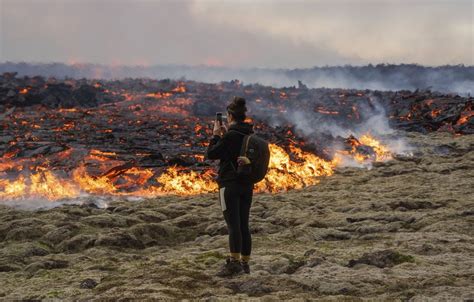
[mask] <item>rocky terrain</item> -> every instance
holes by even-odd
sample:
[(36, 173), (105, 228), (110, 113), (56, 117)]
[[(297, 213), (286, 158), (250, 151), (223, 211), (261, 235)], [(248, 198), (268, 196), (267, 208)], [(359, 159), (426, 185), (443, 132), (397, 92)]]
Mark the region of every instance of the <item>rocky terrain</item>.
[(311, 300), (354, 301), (369, 299), (422, 301), (431, 300), (474, 300), (474, 135), (453, 136), (447, 133), (405, 133), (409, 142), (415, 148), (413, 156), (396, 156), (394, 160), (375, 164), (372, 169), (342, 168), (333, 176), (322, 179), (320, 184), (303, 190), (277, 194), (260, 194), (255, 196), (251, 216), (254, 246), (251, 264), (252, 273), (228, 279), (217, 278), (215, 274), (226, 255), (227, 240), (225, 227), (216, 196), (211, 194), (191, 197), (164, 197), (134, 202), (126, 201), (111, 202), (106, 208), (97, 208), (93, 204), (69, 205), (36, 211), (0, 206), (0, 300), (161, 300), (226, 300), (234, 299), (277, 300)]

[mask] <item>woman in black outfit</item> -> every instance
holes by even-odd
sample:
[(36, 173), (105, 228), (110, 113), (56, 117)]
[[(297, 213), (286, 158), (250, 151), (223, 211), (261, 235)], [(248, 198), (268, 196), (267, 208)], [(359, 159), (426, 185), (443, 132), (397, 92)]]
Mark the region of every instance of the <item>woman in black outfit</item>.
[(220, 160), (217, 180), (219, 187), (219, 200), (227, 226), (229, 235), (229, 241), (230, 255), (223, 266), (221, 270), (217, 275), (222, 277), (237, 274), (241, 272), (250, 273), (248, 262), (251, 254), (251, 236), (249, 228), (249, 216), (252, 199), (253, 187), (253, 183), (245, 179), (238, 178), (236, 173), (239, 162), (243, 162), (248, 163), (246, 158), (239, 157), (244, 136), (253, 133), (252, 125), (245, 122), (246, 114), (247, 109), (245, 99), (234, 96), (233, 102), (227, 107), (227, 113), (229, 126), (228, 129), (217, 121), (214, 123), (213, 137), (211, 140), (206, 153), (208, 159)]

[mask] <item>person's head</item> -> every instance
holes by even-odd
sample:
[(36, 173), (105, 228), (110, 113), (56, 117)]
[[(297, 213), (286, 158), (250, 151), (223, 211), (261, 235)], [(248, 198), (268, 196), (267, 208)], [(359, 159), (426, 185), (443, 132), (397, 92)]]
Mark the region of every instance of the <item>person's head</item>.
[(232, 101), (227, 107), (228, 119), (229, 123), (234, 122), (242, 122), (245, 120), (246, 116), (247, 107), (246, 106), (246, 101), (244, 98), (240, 97), (234, 97)]

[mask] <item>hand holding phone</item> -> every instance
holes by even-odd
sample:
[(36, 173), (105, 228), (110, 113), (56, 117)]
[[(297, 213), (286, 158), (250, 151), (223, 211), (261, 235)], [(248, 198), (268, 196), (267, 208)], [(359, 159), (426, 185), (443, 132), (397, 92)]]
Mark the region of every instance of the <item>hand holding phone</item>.
[(217, 112), (216, 115), (216, 121), (220, 124), (222, 125), (223, 121), (222, 114), (222, 112)]
[(222, 136), (227, 130), (223, 123), (222, 113), (221, 112), (217, 112), (216, 115), (216, 121), (215, 119), (213, 134), (215, 135)]

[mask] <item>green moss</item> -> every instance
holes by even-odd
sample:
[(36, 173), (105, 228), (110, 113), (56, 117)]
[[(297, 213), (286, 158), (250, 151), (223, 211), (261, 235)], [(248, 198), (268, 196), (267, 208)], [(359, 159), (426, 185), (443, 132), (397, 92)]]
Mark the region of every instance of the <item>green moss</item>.
[(100, 283), (96, 288), (95, 286), (94, 291), (99, 292), (103, 292), (116, 287), (120, 287), (126, 284), (126, 282), (125, 281), (117, 280), (115, 281), (106, 282)]
[(51, 291), (46, 294), (46, 297), (49, 298), (56, 298), (61, 296), (64, 292), (63, 291), (53, 290), (55, 291)]
[(172, 261), (170, 264), (171, 267), (175, 269), (181, 270), (192, 269), (196, 269), (200, 267), (195, 263), (191, 262), (190, 261), (190, 260), (186, 258), (178, 258), (180, 259), (176, 259), (176, 261)]
[(214, 263), (218, 261), (226, 258), (226, 256), (221, 253), (217, 251), (208, 251), (197, 256), (196, 259), (197, 262), (202, 262), (207, 264), (210, 262), (214, 262)]
[(286, 270), (285, 273), (289, 274), (293, 274), (297, 269), (303, 265), (304, 265), (305, 262), (303, 257), (298, 257), (293, 255), (287, 254), (282, 254), (282, 257), (288, 259), (289, 262)]
[(394, 255), (393, 262), (397, 265), (406, 262), (414, 263), (415, 262), (415, 258), (413, 256), (409, 255), (402, 254), (398, 252), (395, 252)]
[(113, 271), (117, 270), (117, 267), (108, 262), (105, 262), (107, 263), (101, 264), (93, 265), (87, 268), (89, 270), (109, 271)]

